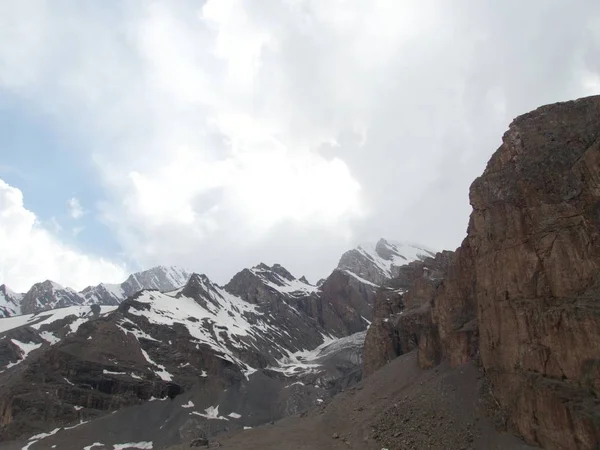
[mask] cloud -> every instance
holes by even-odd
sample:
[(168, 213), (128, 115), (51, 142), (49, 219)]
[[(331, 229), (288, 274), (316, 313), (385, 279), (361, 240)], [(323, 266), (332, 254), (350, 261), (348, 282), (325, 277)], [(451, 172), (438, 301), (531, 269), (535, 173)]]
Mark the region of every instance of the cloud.
[[(0, 62), (0, 85), (34, 107), (50, 113), (67, 134), (85, 133), (85, 150), (97, 168), (103, 183), (102, 215), (126, 253), (139, 266), (176, 263), (209, 273), (222, 281), (243, 265), (276, 260), (314, 278), (327, 274), (343, 250), (358, 240), (383, 236), (420, 242), (436, 248), (455, 248), (464, 235), (469, 213), (468, 186), (482, 170), (512, 118), (540, 105), (598, 92), (600, 6), (596, 1), (566, 2), (491, 2), (394, 0), (326, 2), (317, 0), (246, 2), (233, 0), (179, 1), (166, 3), (135, 1), (58, 8), (41, 1), (6, 2), (0, 5)], [(18, 17), (29, 17), (27, 28)]]
[(69, 215), (74, 219), (78, 219), (82, 217), (84, 213), (83, 209), (80, 202), (76, 197), (73, 197), (68, 200), (67, 204), (68, 204)]
[(0, 280), (16, 290), (27, 291), (33, 283), (47, 279), (58, 280), (64, 284), (80, 289), (88, 285), (97, 283), (101, 280), (109, 282), (121, 282), (125, 277), (125, 272), (122, 266), (106, 260), (83, 254), (63, 243), (39, 223), (34, 213), (24, 207), (22, 192), (0, 179), (0, 249)]

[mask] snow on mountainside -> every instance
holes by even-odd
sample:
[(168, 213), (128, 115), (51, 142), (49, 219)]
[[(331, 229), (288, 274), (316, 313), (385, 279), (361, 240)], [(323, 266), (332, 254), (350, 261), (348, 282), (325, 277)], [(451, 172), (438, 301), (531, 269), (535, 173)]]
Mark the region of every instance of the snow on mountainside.
[[(0, 399), (21, 407), (0, 412), (0, 422), (10, 413), (10, 423), (4, 430), (4, 439), (13, 439), (26, 433), (33, 434), (64, 427), (62, 433), (71, 431), (65, 424), (77, 423), (134, 405), (154, 405), (153, 400), (180, 397), (177, 402), (186, 407), (169, 426), (183, 427), (192, 415), (195, 420), (218, 420), (203, 411), (218, 409), (228, 426), (252, 426), (294, 414), (337, 392), (360, 368), (366, 323), (349, 302), (338, 309), (331, 306), (335, 301), (304, 280), (297, 280), (282, 267), (261, 265), (245, 272), (251, 276), (251, 287), (268, 293), (270, 301), (248, 302), (202, 275), (193, 274), (183, 287), (166, 293), (154, 290), (141, 290), (115, 307), (104, 307), (94, 314), (91, 306), (76, 306), (28, 315), (0, 319)], [(328, 322), (314, 314), (319, 311), (327, 311), (327, 319), (363, 323), (361, 331), (350, 339), (326, 326)], [(133, 435), (129, 427), (122, 430), (128, 439), (145, 440), (141, 435)], [(45, 448), (41, 443), (32, 445), (31, 450)], [(171, 430), (167, 436), (179, 436), (179, 432)], [(262, 400), (267, 397), (273, 400), (266, 404)]]
[(12, 316), (17, 315), (21, 313), (21, 302), (23, 294), (16, 293), (10, 290), (5, 284), (0, 286), (0, 318)]
[(375, 244), (369, 243), (361, 244), (357, 248), (344, 253), (341, 258), (338, 265), (339, 269), (348, 271), (363, 280), (377, 285), (381, 285), (385, 281), (398, 275), (398, 268), (413, 261), (435, 256), (435, 251), (421, 245), (381, 239)]

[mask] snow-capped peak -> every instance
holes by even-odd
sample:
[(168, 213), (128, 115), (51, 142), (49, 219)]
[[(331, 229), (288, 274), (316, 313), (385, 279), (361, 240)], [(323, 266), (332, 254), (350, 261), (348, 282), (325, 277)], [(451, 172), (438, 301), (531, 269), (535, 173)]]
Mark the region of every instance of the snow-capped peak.
[(186, 284), (191, 274), (191, 273), (184, 269), (181, 269), (175, 266), (158, 266), (148, 270), (132, 274), (121, 284), (125, 297), (130, 296), (142, 289), (156, 289), (163, 292), (171, 291), (179, 288)]
[(297, 280), (292, 274), (279, 264), (275, 264), (271, 267), (270, 267), (262, 263), (261, 264), (250, 269), (251, 273), (252, 273), (262, 280), (265, 285), (281, 293), (288, 294), (295, 296), (299, 295), (303, 296), (317, 291), (318, 287), (311, 285), (304, 276)]
[(21, 307), (20, 303), (23, 296), (23, 294), (15, 293), (4, 284), (0, 286), (0, 318), (12, 316), (17, 315), (21, 313)]
[(342, 256), (338, 265), (339, 269), (346, 270), (374, 284), (381, 285), (386, 279), (390, 279), (397, 275), (397, 268), (417, 260), (422, 260), (426, 258), (436, 256), (434, 251), (422, 245), (399, 241), (381, 239), (376, 243), (365, 243), (361, 244), (356, 248), (345, 253)]

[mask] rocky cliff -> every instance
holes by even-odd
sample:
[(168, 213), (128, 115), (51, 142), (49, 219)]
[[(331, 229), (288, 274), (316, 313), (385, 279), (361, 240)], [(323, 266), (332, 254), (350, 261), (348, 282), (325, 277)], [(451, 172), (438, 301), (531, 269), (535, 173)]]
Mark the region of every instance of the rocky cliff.
[[(369, 330), (365, 350), (366, 369), (372, 371), (394, 355), (418, 347), (421, 366), (435, 365), (439, 357), (447, 358), (454, 366), (476, 358), (483, 366), (494, 396), (507, 417), (509, 426), (528, 442), (550, 449), (597, 449), (600, 442), (600, 180), (600, 96), (545, 106), (514, 120), (484, 172), (470, 187), (470, 200), (473, 207), (466, 238), (447, 267), (439, 271), (439, 279), (433, 283), (425, 273), (413, 280), (407, 292), (398, 293)], [(397, 319), (407, 304), (416, 299), (417, 312), (410, 313), (415, 319)], [(402, 334), (412, 334), (413, 342), (401, 344)]]

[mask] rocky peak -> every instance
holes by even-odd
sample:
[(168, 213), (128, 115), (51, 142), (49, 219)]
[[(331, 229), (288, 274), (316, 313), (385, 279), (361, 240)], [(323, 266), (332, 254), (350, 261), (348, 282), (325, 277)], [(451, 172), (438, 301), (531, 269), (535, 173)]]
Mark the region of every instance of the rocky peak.
[(278, 301), (282, 297), (288, 297), (301, 298), (317, 291), (317, 287), (308, 283), (306, 279), (296, 279), (292, 274), (279, 264), (275, 264), (271, 267), (262, 263), (250, 269), (245, 269), (235, 275), (232, 279), (225, 287), (227, 291), (238, 296), (251, 303), (270, 303)]
[(86, 303), (91, 304), (114, 305), (118, 305), (125, 297), (122, 287), (118, 284), (113, 284), (101, 283), (94, 287), (90, 286), (81, 291), (81, 295), (86, 299)]
[(93, 287), (88, 287), (81, 292), (86, 304), (117, 305), (121, 303), (124, 299), (144, 289), (154, 289), (164, 292), (172, 291), (185, 285), (191, 274), (187, 271), (176, 267), (158, 266), (148, 270), (131, 274), (122, 284), (114, 284), (102, 283)]
[(375, 244), (369, 243), (365, 243), (343, 254), (337, 267), (342, 270), (347, 270), (351, 272), (355, 275), (367, 281), (381, 286), (385, 281), (395, 277), (398, 273), (398, 268), (413, 261), (435, 256), (434, 252), (421, 245), (399, 242), (388, 240), (382, 238)]
[(43, 282), (34, 284), (30, 289), (23, 297), (21, 301), (21, 313), (28, 314), (52, 309), (84, 304), (86, 299), (71, 288), (66, 288), (50, 280), (47, 280)]
[(279, 264), (276, 263), (269, 269), (273, 272), (286, 280), (290, 281), (295, 280), (295, 278), (289, 271)]
[(23, 294), (16, 293), (11, 290), (3, 283), (0, 287), (0, 318), (12, 316), (17, 315), (21, 313), (21, 307), (20, 305)]
[(182, 287), (190, 277), (190, 273), (184, 269), (173, 266), (158, 266), (148, 270), (131, 274), (121, 285), (125, 297), (129, 296), (142, 289), (156, 289), (162, 292), (168, 292)]
[[(198, 301), (204, 302), (205, 299), (210, 298), (217, 292), (217, 287), (206, 275), (202, 274), (193, 273), (183, 288), (175, 295), (188, 297)], [(206, 307), (205, 303), (201, 304)]]

